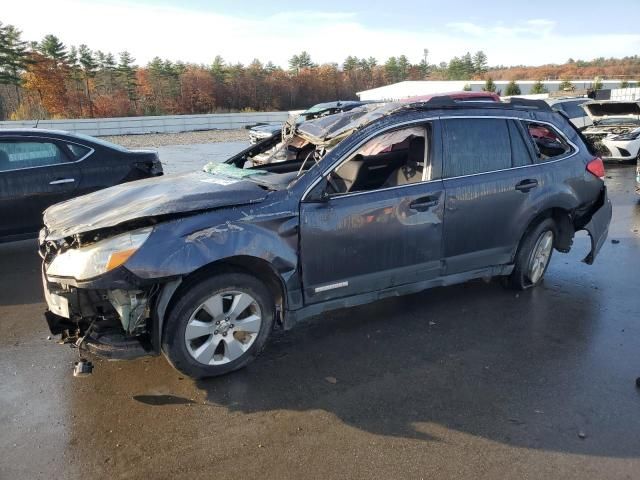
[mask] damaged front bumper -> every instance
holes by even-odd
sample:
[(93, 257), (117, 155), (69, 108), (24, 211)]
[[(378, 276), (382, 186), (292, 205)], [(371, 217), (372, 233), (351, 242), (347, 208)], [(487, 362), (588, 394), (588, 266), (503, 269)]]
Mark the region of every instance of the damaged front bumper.
[(74, 343), (81, 339), (82, 346), (91, 352), (103, 357), (113, 359), (130, 359), (159, 353), (159, 343), (153, 340), (160, 335), (154, 327), (153, 307), (156, 294), (161, 289), (158, 284), (148, 286), (131, 283), (131, 274), (123, 268), (108, 274), (109, 280), (102, 278), (93, 282), (83, 282), (80, 286), (76, 280), (47, 277), (43, 267), (43, 284), (45, 298), (48, 308), (44, 315), (52, 335), (61, 335), (65, 343)]

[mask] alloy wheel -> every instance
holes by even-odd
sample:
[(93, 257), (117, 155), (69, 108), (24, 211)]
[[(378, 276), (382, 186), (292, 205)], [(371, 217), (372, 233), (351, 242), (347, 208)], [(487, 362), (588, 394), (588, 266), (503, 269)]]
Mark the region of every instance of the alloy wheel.
[(262, 325), (262, 316), (258, 302), (253, 296), (246, 292), (231, 290), (217, 293), (208, 298), (194, 310), (187, 323), (184, 335), (185, 344), (189, 353), (197, 362), (207, 365), (222, 365), (233, 361), (244, 355), (255, 341)]
[(529, 262), (528, 275), (527, 275), (532, 283), (535, 284), (540, 280), (546, 269), (550, 259), (553, 247), (554, 233), (550, 230), (545, 230), (539, 237), (532, 252)]

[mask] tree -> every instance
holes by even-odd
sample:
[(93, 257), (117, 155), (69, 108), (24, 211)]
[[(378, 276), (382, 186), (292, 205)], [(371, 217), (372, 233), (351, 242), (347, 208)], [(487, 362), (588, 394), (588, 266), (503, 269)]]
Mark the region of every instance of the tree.
[(50, 34), (45, 36), (39, 45), (39, 50), (43, 56), (54, 61), (56, 67), (65, 66), (68, 55), (65, 45), (54, 35)]
[(81, 44), (78, 49), (79, 63), (81, 67), (85, 85), (85, 91), (89, 105), (90, 117), (94, 116), (92, 99), (91, 96), (90, 80), (96, 77), (97, 64), (90, 49), (85, 44)]
[(27, 48), (27, 42), (21, 41), (21, 32), (12, 25), (3, 25), (0, 21), (0, 84), (13, 85), (15, 89), (17, 103), (19, 106), (20, 100), (20, 87), (23, 81), (22, 75), (30, 63)]
[(619, 88), (629, 88), (629, 82), (626, 80), (624, 80), (620, 82)]
[(575, 86), (567, 79), (565, 79), (559, 84), (558, 89), (560, 91), (575, 91)]
[(398, 71), (398, 81), (403, 81), (407, 79), (409, 71), (411, 65), (408, 59), (405, 55), (399, 56), (397, 61)]
[(473, 69), (476, 75), (481, 75), (487, 72), (488, 66), (488, 60), (486, 54), (481, 50), (474, 54), (473, 59)]
[(472, 89), (470, 85), (471, 84), (466, 83), (463, 87), (463, 91), (472, 91)]
[(487, 77), (485, 84), (482, 90), (488, 92), (496, 92), (496, 86), (494, 82), (491, 77)]
[(505, 96), (507, 96), (520, 95), (521, 93), (520, 87), (518, 85), (515, 80), (511, 80), (507, 86), (505, 90)]
[(399, 81), (400, 75), (400, 69), (396, 57), (392, 56), (385, 62), (384, 67), (384, 71), (386, 80), (390, 83), (395, 83)]
[(290, 70), (294, 73), (298, 74), (302, 69), (315, 67), (315, 65), (312, 61), (310, 56), (308, 52), (304, 51), (299, 54), (293, 55), (289, 61)]
[(540, 79), (533, 84), (533, 85), (530, 91), (530, 94), (541, 94), (548, 93), (548, 91)]
[(593, 89), (597, 91), (598, 90), (602, 89), (603, 85), (602, 80), (601, 81), (600, 77), (595, 77), (593, 87)]
[(117, 68), (118, 73), (123, 86), (129, 100), (134, 106), (134, 111), (137, 107), (137, 89), (138, 85), (136, 77), (136, 70), (137, 68), (134, 64), (135, 60), (128, 51), (124, 51), (119, 54), (119, 62)]

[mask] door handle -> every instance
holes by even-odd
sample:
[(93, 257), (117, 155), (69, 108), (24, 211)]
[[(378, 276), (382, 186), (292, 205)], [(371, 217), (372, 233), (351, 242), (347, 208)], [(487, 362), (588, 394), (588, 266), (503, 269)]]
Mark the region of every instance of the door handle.
[(435, 197), (423, 197), (413, 201), (409, 204), (409, 208), (414, 210), (421, 211), (425, 211), (434, 206), (438, 205), (438, 199)]
[(70, 183), (76, 182), (74, 178), (64, 178), (62, 179), (57, 179), (50, 182), (48, 183), (51, 185), (56, 185)]
[(517, 190), (525, 193), (538, 186), (538, 181), (534, 179), (526, 179), (516, 184), (515, 189)]

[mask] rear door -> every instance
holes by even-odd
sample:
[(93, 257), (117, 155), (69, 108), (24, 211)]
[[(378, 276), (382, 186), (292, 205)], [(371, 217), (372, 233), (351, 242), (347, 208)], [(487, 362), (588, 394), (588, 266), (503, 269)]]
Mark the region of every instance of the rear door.
[(490, 266), (510, 263), (528, 218), (528, 212), (533, 204), (532, 198), (541, 184), (540, 167), (533, 163), (531, 147), (525, 142), (525, 133), (522, 125), (512, 120), (500, 118), (459, 117), (442, 119), (444, 139), (444, 151), (443, 179), (446, 194), (443, 239), (445, 274), (452, 274), (480, 269)]
[(42, 225), (42, 213), (49, 206), (73, 197), (81, 180), (81, 173), (72, 152), (62, 143), (54, 139), (31, 137), (15, 137), (0, 139), (0, 237), (8, 237), (36, 233)]

